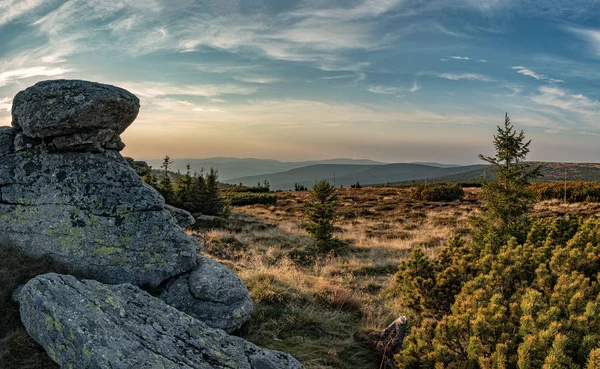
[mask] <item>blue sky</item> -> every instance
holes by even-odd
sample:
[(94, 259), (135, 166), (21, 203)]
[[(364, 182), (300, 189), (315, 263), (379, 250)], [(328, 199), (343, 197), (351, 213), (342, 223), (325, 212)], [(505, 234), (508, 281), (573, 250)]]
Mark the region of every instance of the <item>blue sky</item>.
[(533, 142), (531, 160), (600, 162), (600, 0), (226, 0), (136, 0), (106, 1), (0, 0), (0, 125), (9, 125), (11, 100), (18, 91), (43, 79), (78, 78), (119, 85), (140, 96), (142, 107), (138, 119), (124, 134), (125, 154), (140, 158), (229, 156), (299, 160), (341, 157), (364, 158), (394, 162), (427, 161), (477, 163), (477, 153), (490, 153), (492, 135), (506, 112)]

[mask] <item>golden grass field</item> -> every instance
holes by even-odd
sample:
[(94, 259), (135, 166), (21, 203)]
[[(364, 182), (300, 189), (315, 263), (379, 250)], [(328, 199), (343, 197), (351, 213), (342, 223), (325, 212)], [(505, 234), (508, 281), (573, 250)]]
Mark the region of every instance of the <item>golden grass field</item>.
[[(226, 226), (205, 231), (202, 236), (205, 240), (205, 252), (234, 269), (246, 283), (255, 302), (256, 308), (252, 319), (242, 328), (241, 336), (260, 345), (289, 352), (298, 358), (306, 368), (379, 368), (380, 364), (369, 333), (383, 329), (400, 315), (407, 315), (393, 293), (393, 277), (398, 265), (415, 246), (421, 246), (433, 257), (447, 242), (448, 236), (454, 233), (461, 233), (468, 237), (468, 216), (480, 210), (482, 205), (477, 198), (478, 188), (465, 188), (466, 196), (462, 201), (430, 203), (410, 200), (408, 188), (339, 189), (340, 215), (336, 237), (349, 244), (339, 256), (321, 255), (314, 261), (301, 263), (294, 255), (312, 241), (304, 230), (303, 201), (308, 198), (308, 192), (280, 192), (276, 206), (247, 206), (234, 208)], [(533, 211), (538, 216), (547, 217), (574, 213), (589, 216), (600, 213), (600, 205), (579, 203), (566, 205), (555, 200), (536, 204)]]

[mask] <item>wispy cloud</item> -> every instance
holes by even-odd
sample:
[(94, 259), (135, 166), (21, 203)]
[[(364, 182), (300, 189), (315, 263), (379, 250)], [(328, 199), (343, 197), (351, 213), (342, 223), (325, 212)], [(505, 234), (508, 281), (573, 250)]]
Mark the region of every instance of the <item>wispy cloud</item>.
[(370, 86), (367, 91), (377, 94), (382, 94), (391, 95), (399, 93), (401, 90), (400, 88), (385, 86), (383, 86), (379, 85), (381, 86)]
[(486, 82), (492, 82), (495, 80), (485, 75), (474, 73), (444, 73), (426, 72), (422, 72), (418, 75), (427, 75), (445, 79), (456, 81), (462, 80), (466, 80)]
[(563, 80), (555, 79), (546, 76), (542, 74), (539, 74), (523, 66), (515, 66), (511, 68), (511, 69), (515, 70), (522, 75), (531, 77), (537, 80), (539, 80), (551, 83), (560, 83), (564, 82)]
[(212, 97), (229, 94), (245, 95), (249, 95), (257, 91), (257, 88), (227, 84), (222, 84), (216, 85), (212, 84), (202, 85), (176, 85), (167, 83), (155, 82), (121, 82), (116, 84), (140, 96), (149, 98), (174, 95), (200, 96), (205, 97)]
[(472, 59), (470, 57), (462, 56), (451, 56), (450, 59), (459, 60), (468, 60)]
[(12, 99), (7, 97), (3, 98), (0, 98), (0, 110), (5, 110), (8, 112), (10, 112), (12, 107)]
[(277, 78), (270, 77), (250, 76), (234, 76), (234, 79), (241, 82), (260, 84), (267, 84), (276, 83), (281, 81), (281, 79)]
[(341, 74), (343, 75), (331, 76), (326, 76), (321, 78), (321, 79), (326, 80), (345, 79), (348, 78), (354, 78), (357, 76), (354, 74)]
[(60, 76), (72, 71), (70, 69), (66, 69), (58, 67), (53, 68), (41, 66), (39, 67), (33, 67), (10, 70), (5, 71), (0, 73), (0, 87), (5, 86), (19, 80), (38, 76), (53, 77)]
[(421, 86), (415, 81), (410, 89), (410, 92), (414, 92), (412, 93), (419, 91), (421, 88)]
[(0, 0), (0, 25), (2, 25), (12, 21), (17, 20), (21, 17), (44, 3), (44, 0)]
[(581, 28), (573, 27), (568, 27), (567, 30), (581, 37), (589, 43), (591, 47), (592, 51), (596, 56), (600, 56), (600, 30), (598, 29)]
[(536, 95), (531, 98), (532, 101), (538, 104), (557, 108), (563, 111), (579, 114), (591, 119), (592, 118), (597, 118), (600, 113), (600, 101), (591, 99), (582, 94), (570, 94), (565, 90), (557, 87), (543, 86), (538, 89), (540, 94)]

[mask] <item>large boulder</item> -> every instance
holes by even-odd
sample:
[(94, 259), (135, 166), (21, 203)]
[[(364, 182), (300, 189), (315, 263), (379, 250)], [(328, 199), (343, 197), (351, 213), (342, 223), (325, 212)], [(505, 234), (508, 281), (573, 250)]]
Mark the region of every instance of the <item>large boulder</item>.
[(48, 255), (67, 268), (70, 273), (108, 283), (133, 283), (137, 285), (158, 286), (162, 281), (192, 269), (196, 264), (196, 254), (200, 247), (199, 243), (185, 233), (165, 207), (164, 200), (154, 189), (144, 183), (121, 156), (92, 153), (53, 153), (24, 151), (0, 157), (0, 228), (3, 232), (0, 237), (27, 255), (33, 257)]
[(43, 138), (88, 133), (99, 130), (109, 130), (119, 135), (136, 119), (140, 107), (139, 100), (136, 96), (123, 89), (114, 86), (79, 80), (51, 80), (40, 82), (16, 95), (13, 101), (12, 114), (13, 119), (12, 124), (14, 128), (30, 137)]
[(36, 341), (43, 346), (53, 360), (64, 368), (125, 369), (143, 368), (180, 369), (238, 368), (243, 369), (292, 369), (301, 367), (300, 363), (288, 354), (260, 348), (238, 337), (229, 336), (221, 330), (211, 328), (200, 321), (167, 305), (162, 301), (129, 284), (110, 286), (93, 281), (77, 281), (74, 277), (54, 274), (47, 274), (36, 277), (26, 284), (19, 295), (21, 317), (27, 330)]
[(200, 256), (197, 268), (192, 271), (174, 279), (167, 284), (160, 296), (166, 303), (202, 321), (213, 328), (219, 328), (229, 332), (239, 328), (251, 316), (253, 309), (253, 304), (246, 287), (235, 273), (221, 264), (205, 256)]
[(0, 149), (0, 240), (12, 244), (28, 256), (50, 255), (71, 273), (106, 283), (131, 283), (141, 286), (159, 286), (163, 281), (193, 269), (196, 265), (197, 252), (200, 248), (198, 241), (186, 234), (179, 224), (187, 224), (181, 215), (176, 220), (158, 192), (143, 182), (136, 172), (118, 152), (122, 147), (119, 135), (136, 117), (140, 103), (135, 96), (117, 87), (82, 81), (57, 80), (42, 82), (17, 94), (13, 102), (13, 128), (8, 127), (0, 129), (0, 143), (7, 142)]

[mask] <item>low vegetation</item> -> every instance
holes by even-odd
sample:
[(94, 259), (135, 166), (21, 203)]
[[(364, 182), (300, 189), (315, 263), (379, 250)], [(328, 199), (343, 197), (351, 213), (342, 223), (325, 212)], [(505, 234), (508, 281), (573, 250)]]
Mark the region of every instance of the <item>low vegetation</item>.
[(410, 311), (414, 324), (403, 350), (396, 356), (399, 368), (598, 368), (600, 333), (600, 286), (598, 278), (600, 267), (600, 238), (600, 221), (592, 219), (584, 222), (579, 216), (536, 221), (531, 227), (525, 242), (519, 243), (514, 238), (497, 250), (455, 239), (433, 260), (429, 259), (421, 249), (415, 249), (408, 260), (402, 263), (397, 278), (399, 297)]
[(235, 186), (221, 189), (221, 195), (228, 205), (234, 206), (255, 205), (275, 205), (277, 198), (274, 194), (270, 193), (269, 185), (261, 185), (256, 187), (244, 186)]
[(169, 166), (173, 163), (167, 155), (162, 164), (163, 172), (160, 181), (158, 181), (153, 171), (149, 171), (143, 178), (145, 182), (154, 187), (164, 198), (166, 203), (188, 211), (193, 214), (201, 214), (215, 216), (226, 216), (228, 213), (226, 203), (221, 194), (217, 171), (212, 168), (206, 173), (202, 170), (191, 175), (189, 164), (185, 174), (176, 174), (173, 182)]
[(441, 183), (439, 184), (419, 184), (412, 187), (411, 196), (414, 200), (438, 202), (436, 201), (454, 201), (461, 200), (464, 196), (464, 190), (459, 184), (447, 184)]
[(549, 183), (538, 183), (532, 185), (532, 190), (537, 201), (552, 200), (554, 199), (569, 202), (567, 203), (588, 202), (600, 202), (600, 182), (578, 181), (571, 181), (564, 183), (557, 182)]

